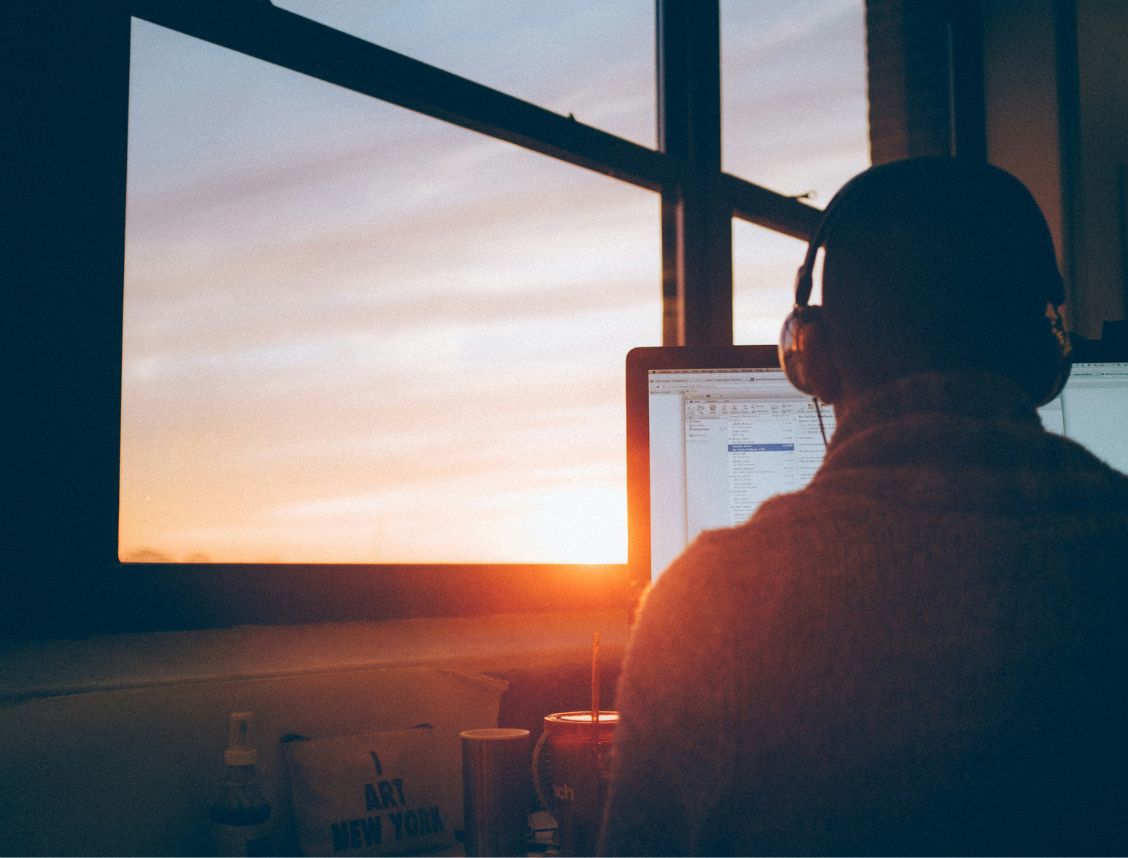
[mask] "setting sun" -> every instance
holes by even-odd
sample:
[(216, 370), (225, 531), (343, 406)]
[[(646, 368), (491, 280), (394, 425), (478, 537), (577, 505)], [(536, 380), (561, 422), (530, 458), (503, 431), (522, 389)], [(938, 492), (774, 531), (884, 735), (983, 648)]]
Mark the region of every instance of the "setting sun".
[(563, 488), (534, 495), (531, 500), (530, 527), (527, 539), (527, 556), (550, 558), (551, 562), (586, 564), (593, 563), (621, 563), (626, 561), (627, 549), (625, 495), (618, 487), (608, 485), (589, 488)]

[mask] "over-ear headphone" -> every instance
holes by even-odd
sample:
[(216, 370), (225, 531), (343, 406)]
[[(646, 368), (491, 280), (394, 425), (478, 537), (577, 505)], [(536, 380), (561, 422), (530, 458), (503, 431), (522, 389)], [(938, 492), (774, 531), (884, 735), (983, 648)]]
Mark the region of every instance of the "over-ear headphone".
[[(873, 176), (889, 169), (896, 169), (895, 163), (873, 167), (855, 176), (838, 191), (821, 213), (812, 230), (805, 258), (797, 271), (794, 283), (794, 306), (782, 325), (778, 349), (780, 363), (792, 385), (802, 392), (815, 397), (816, 389), (808, 367), (811, 340), (818, 335), (813, 333), (822, 322), (822, 307), (808, 304), (813, 288), (814, 271), (819, 250), (825, 245), (830, 227), (844, 201), (857, 193), (857, 189), (873, 180)], [(1071, 344), (1063, 322), (1064, 286), (1055, 263), (1047, 279), (1046, 309), (1047, 333), (1025, 367), (1020, 382), (1037, 405), (1044, 405), (1058, 396), (1069, 378), (1071, 367)], [(948, 159), (927, 159), (941, 161)]]
[(865, 171), (848, 181), (834, 196), (821, 213), (812, 230), (804, 260), (796, 273), (794, 284), (794, 306), (782, 325), (779, 344), (779, 354), (780, 364), (792, 385), (801, 392), (814, 396), (815, 390), (808, 371), (806, 358), (813, 329), (821, 322), (821, 306), (808, 304), (813, 288), (813, 274), (818, 254), (826, 239), (826, 233), (835, 211), (871, 171)]

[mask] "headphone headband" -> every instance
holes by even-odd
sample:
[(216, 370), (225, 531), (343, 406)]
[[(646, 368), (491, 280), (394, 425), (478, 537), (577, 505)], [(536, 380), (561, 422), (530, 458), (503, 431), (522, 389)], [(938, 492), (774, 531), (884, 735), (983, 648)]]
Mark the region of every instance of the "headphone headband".
[(851, 195), (851, 190), (862, 184), (864, 179), (870, 175), (873, 167), (851, 179), (838, 190), (827, 205), (820, 213), (809, 238), (807, 251), (802, 264), (796, 274), (794, 288), (795, 304), (798, 308), (808, 306), (813, 287), (813, 273), (819, 250), (825, 243), (827, 232), (835, 210), (841, 207), (843, 200)]

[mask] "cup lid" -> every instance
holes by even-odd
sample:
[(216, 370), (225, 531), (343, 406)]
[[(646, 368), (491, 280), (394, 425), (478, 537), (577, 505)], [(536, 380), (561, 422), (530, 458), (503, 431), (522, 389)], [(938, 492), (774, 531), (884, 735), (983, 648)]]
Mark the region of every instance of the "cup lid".
[(592, 712), (588, 711), (580, 711), (556, 713), (545, 716), (545, 722), (576, 724), (592, 724), (597, 723), (601, 725), (619, 721), (619, 711), (611, 710), (599, 710), (598, 715), (598, 721), (593, 721)]
[(478, 741), (510, 741), (524, 739), (530, 737), (530, 730), (517, 728), (479, 728), (460, 731), (460, 738)]

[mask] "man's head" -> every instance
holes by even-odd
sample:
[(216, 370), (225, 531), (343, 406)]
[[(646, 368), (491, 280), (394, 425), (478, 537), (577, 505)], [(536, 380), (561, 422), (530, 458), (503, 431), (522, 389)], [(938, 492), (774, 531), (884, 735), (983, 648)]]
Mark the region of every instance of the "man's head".
[[(799, 364), (812, 392), (830, 403), (890, 380), (921, 372), (955, 369), (989, 370), (1013, 378), (1038, 402), (1054, 388), (1061, 367), (1063, 347), (1046, 316), (1047, 305), (1057, 308), (1065, 299), (1049, 230), (1033, 197), (1015, 177), (989, 164), (928, 157), (891, 163), (868, 169), (845, 186), (826, 208), (799, 279), (810, 275), (819, 245), (825, 247), (822, 307), (800, 311), (801, 325), (785, 328), (781, 352), (787, 362), (789, 347), (800, 346)], [(811, 287), (797, 284), (797, 303), (805, 304)]]

